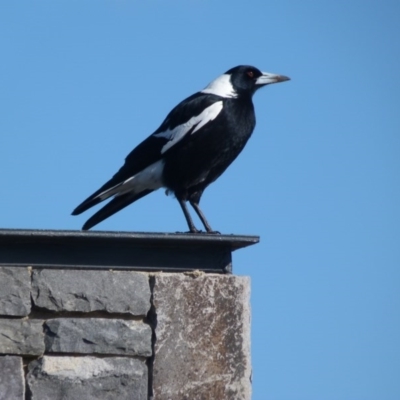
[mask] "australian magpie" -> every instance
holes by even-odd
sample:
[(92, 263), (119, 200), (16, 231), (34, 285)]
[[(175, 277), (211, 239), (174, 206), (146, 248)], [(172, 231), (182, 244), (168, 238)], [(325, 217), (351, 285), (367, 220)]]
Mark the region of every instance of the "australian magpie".
[(126, 158), (124, 164), (116, 174), (98, 190), (77, 207), (71, 214), (76, 216), (97, 204), (112, 197), (114, 198), (96, 213), (81, 228), (87, 230), (137, 200), (160, 188), (166, 188), (167, 192), (174, 194), (184, 213), (190, 232), (198, 233), (186, 205), (188, 200), (209, 234), (214, 232), (199, 207), (199, 203), (204, 190), (221, 175), (240, 153), (253, 132), (256, 122), (252, 97), (256, 90), (266, 85), (289, 80), (286, 76), (262, 72), (253, 66), (238, 66), (231, 69), (211, 82), (208, 86), (179, 103), (169, 114), (157, 130), (135, 148)]

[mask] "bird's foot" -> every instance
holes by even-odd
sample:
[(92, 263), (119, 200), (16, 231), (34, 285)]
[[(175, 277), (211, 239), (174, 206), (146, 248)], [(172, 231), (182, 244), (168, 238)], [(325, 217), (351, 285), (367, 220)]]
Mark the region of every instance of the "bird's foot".
[(218, 235), (222, 234), (218, 231), (209, 230), (205, 231), (199, 230), (195, 230), (197, 231), (189, 231), (188, 233), (202, 234), (205, 235), (211, 234), (214, 235)]
[(206, 231), (199, 230), (195, 229), (197, 230), (193, 230), (186, 232), (188, 233), (197, 234), (201, 234), (205, 235), (209, 234), (214, 235), (221, 235), (221, 232), (217, 231), (210, 230)]
[(193, 227), (192, 229), (191, 227), (189, 231), (181, 232), (175, 232), (178, 233), (193, 234), (195, 234), (206, 233), (202, 231), (197, 229), (198, 228)]
[(197, 229), (192, 231), (191, 230), (182, 232), (183, 231), (177, 231), (174, 233), (179, 234), (198, 234), (207, 233)]

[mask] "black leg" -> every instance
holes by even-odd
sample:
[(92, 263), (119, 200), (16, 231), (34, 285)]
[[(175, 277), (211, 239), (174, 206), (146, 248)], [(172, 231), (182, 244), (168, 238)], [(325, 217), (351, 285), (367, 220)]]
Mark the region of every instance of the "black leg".
[(197, 230), (195, 226), (188, 210), (186, 206), (186, 204), (184, 200), (177, 199), (181, 207), (187, 222), (189, 229), (190, 232), (193, 233), (197, 233), (201, 231)]
[(211, 227), (205, 217), (203, 213), (199, 207), (198, 203), (192, 200), (191, 199), (190, 203), (193, 208), (199, 217), (205, 228), (208, 233), (220, 233), (216, 231), (213, 231)]

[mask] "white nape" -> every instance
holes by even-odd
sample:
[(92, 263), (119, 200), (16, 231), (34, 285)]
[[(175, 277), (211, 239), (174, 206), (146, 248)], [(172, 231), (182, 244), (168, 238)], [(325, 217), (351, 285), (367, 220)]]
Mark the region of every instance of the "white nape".
[(231, 75), (223, 74), (210, 83), (206, 88), (201, 91), (201, 93), (213, 94), (221, 97), (228, 98), (236, 98), (237, 94), (232, 85), (230, 79)]

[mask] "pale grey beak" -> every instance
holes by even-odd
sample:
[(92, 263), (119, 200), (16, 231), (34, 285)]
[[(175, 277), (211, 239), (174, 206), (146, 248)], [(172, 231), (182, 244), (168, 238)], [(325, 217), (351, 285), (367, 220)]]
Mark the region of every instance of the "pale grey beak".
[(255, 84), (258, 86), (263, 86), (269, 84), (287, 81), (288, 80), (290, 80), (290, 78), (286, 76), (274, 74), (272, 73), (263, 72), (261, 76), (256, 80)]

